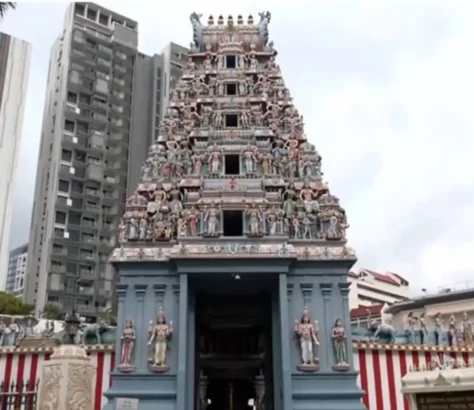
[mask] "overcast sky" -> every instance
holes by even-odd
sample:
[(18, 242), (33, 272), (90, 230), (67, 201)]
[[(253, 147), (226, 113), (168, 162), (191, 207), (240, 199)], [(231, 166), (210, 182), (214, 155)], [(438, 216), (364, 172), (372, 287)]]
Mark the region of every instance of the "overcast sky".
[[(139, 21), (140, 51), (150, 54), (159, 52), (170, 40), (188, 46), (192, 36), (189, 14), (193, 11), (204, 14), (206, 22), (209, 14), (254, 14), (268, 8), (272, 13), (270, 37), (279, 53), (278, 60), (297, 107), (304, 116), (307, 135), (323, 156), (323, 170), (333, 193), (339, 197), (348, 214), (350, 224), (349, 239), (359, 256), (359, 265), (376, 270), (397, 272), (411, 280), (415, 291), (423, 287), (435, 290), (440, 286), (468, 280), (474, 273), (474, 160), (474, 59), (472, 50), (474, 42), (473, 1), (382, 1), (236, 1), (237, 7), (221, 1), (175, 1), (100, 2), (104, 6)], [(0, 30), (33, 43), (33, 57), (24, 129), (12, 235), (12, 247), (27, 242), (30, 219), (50, 47), (61, 32), (67, 4), (55, 3), (19, 3), (17, 10), (9, 13)]]

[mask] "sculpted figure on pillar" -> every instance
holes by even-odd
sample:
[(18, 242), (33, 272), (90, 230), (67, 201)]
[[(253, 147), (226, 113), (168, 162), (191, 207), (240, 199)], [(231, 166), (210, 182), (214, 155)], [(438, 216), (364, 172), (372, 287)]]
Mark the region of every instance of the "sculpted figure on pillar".
[(461, 324), (461, 332), (463, 337), (464, 345), (467, 347), (473, 347), (473, 326), (471, 320), (470, 320), (467, 312), (463, 312), (463, 316)]
[(135, 332), (132, 320), (131, 319), (127, 319), (124, 326), (121, 337), (121, 344), (122, 342), (121, 350), (121, 354), (120, 363), (117, 369), (122, 372), (129, 372), (134, 371), (135, 367), (132, 362), (132, 357), (134, 349), (135, 337)]
[(335, 364), (333, 366), (333, 370), (338, 371), (347, 371), (350, 369), (350, 365), (348, 364), (347, 347), (347, 336), (345, 328), (342, 319), (337, 318), (334, 324), (332, 331), (332, 340)]
[(294, 331), (298, 339), (301, 357), (301, 363), (298, 367), (299, 370), (307, 372), (311, 372), (317, 370), (319, 367), (319, 359), (317, 356), (317, 350), (320, 344), (317, 336), (319, 331), (318, 322), (316, 321), (312, 322), (311, 319), (308, 307), (305, 307), (302, 316), (300, 320), (295, 320), (295, 324)]
[(154, 351), (153, 360), (150, 366), (150, 370), (154, 372), (166, 372), (169, 368), (166, 362), (168, 345), (168, 341), (170, 340), (173, 333), (172, 320), (168, 324), (166, 320), (163, 308), (160, 306), (158, 313), (155, 326), (153, 328), (148, 344), (151, 345), (154, 343)]

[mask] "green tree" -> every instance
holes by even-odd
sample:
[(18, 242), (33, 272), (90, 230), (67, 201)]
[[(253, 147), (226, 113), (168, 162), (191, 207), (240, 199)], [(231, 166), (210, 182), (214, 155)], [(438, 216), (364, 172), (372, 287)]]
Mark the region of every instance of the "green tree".
[(25, 303), (17, 297), (11, 294), (4, 292), (0, 292), (0, 314), (15, 315), (28, 315), (32, 313), (34, 309), (34, 305)]
[(0, 2), (0, 20), (2, 20), (8, 11), (8, 10), (12, 10), (16, 8), (16, 3), (14, 2)]
[(62, 320), (64, 315), (64, 314), (59, 306), (55, 304), (51, 303), (50, 303), (46, 305), (45, 305), (42, 312), (43, 318), (50, 320)]
[(117, 321), (116, 316), (112, 308), (108, 308), (101, 315), (103, 320), (107, 323), (112, 326), (116, 326)]

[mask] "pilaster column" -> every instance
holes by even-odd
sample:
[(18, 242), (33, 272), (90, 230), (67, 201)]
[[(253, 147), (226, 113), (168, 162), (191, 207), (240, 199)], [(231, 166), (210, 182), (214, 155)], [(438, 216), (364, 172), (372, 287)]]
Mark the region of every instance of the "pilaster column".
[(288, 293), (287, 274), (279, 274), (279, 286), (280, 316), (281, 347), (282, 375), (282, 380), (281, 395), (283, 403), (282, 408), (287, 409), (292, 409), (292, 399), (291, 395), (292, 387), (291, 383), (290, 360), (290, 338), (289, 334), (290, 330), (288, 316), (289, 311), (288, 306)]
[[(120, 356), (119, 352), (121, 352), (121, 342), (120, 337), (125, 321), (125, 315), (124, 302), (128, 288), (128, 284), (119, 284), (116, 286), (117, 304), (117, 332), (115, 352), (118, 352), (115, 356), (115, 366), (116, 370), (120, 362)], [(134, 321), (135, 332), (136, 330), (136, 324), (134, 318), (133, 323)]]
[(349, 282), (339, 282), (338, 285), (342, 299), (342, 318), (344, 325), (347, 337), (346, 343), (347, 343), (346, 349), (348, 354), (348, 361), (352, 368), (353, 365), (353, 358), (352, 339), (351, 326), (349, 314), (349, 294), (351, 283)]
[[(177, 410), (186, 410), (186, 376), (187, 354), (187, 325), (188, 303), (188, 274), (180, 274), (180, 282), (178, 287), (173, 287), (179, 296), (179, 318), (178, 351), (177, 364), (178, 362), (177, 377), (177, 391), (179, 392), (177, 398)], [(190, 390), (193, 387), (189, 386)]]
[(164, 305), (164, 298), (166, 291), (166, 287), (168, 287), (164, 284), (154, 284), (153, 287), (155, 298), (155, 305), (156, 303), (155, 310), (155, 314), (157, 313), (160, 306), (164, 308), (163, 303)]
[(294, 286), (294, 284), (290, 283), (288, 284), (287, 285), (287, 298), (289, 304), (291, 302)]
[(323, 338), (325, 343), (324, 353), (325, 367), (330, 369), (331, 365), (332, 340), (331, 337), (332, 327), (333, 323), (332, 323), (330, 303), (333, 284), (331, 283), (321, 283), (320, 287), (323, 297), (323, 306), (324, 310), (323, 323)]
[(310, 308), (311, 297), (313, 289), (313, 284), (311, 283), (301, 283), (300, 286), (303, 297), (304, 305)]
[(145, 349), (143, 348), (147, 346), (148, 340), (144, 340), (148, 333), (144, 330), (145, 328), (143, 323), (144, 309), (144, 300), (148, 284), (137, 284), (134, 286), (137, 303), (136, 314), (136, 332), (135, 336), (136, 338), (135, 342), (136, 354), (136, 363), (137, 369), (142, 369), (146, 362), (145, 353)]

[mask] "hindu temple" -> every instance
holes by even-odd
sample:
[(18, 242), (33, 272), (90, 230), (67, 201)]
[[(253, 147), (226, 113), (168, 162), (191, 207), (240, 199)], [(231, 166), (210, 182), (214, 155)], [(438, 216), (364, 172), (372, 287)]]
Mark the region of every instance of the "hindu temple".
[(347, 273), (356, 260), (355, 251), (347, 246), (346, 231), (348, 224), (344, 210), (323, 179), (321, 155), (305, 134), (303, 117), (293, 104), (291, 94), (285, 84), (269, 29), (271, 14), (263, 11), (257, 17), (229, 16), (209, 17), (206, 25), (196, 12), (190, 16), (193, 40), (189, 60), (173, 93), (169, 109), (162, 122), (159, 137), (150, 148), (148, 158), (143, 166), (141, 182), (128, 200), (120, 229), (120, 244), (111, 257), (120, 278), (117, 286), (118, 320), (115, 369), (111, 373), (112, 385), (105, 394), (108, 400), (105, 409), (112, 410), (121, 398), (138, 400), (140, 410), (217, 410), (364, 409), (361, 390), (357, 387), (349, 322)]

